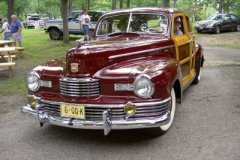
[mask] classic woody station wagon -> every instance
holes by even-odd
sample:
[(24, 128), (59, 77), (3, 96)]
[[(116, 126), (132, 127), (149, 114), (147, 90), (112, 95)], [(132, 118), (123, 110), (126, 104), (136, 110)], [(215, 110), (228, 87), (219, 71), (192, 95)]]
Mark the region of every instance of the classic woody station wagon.
[[(68, 51), (65, 58), (50, 61), (34, 68), (27, 76), (28, 96), (28, 104), (21, 109), (22, 112), (35, 116), (42, 126), (45, 123), (72, 128), (87, 129), (103, 129), (106, 136), (112, 129), (129, 129), (148, 128), (154, 133), (159, 135), (165, 133), (171, 126), (174, 118), (177, 102), (181, 102), (183, 91), (192, 83), (196, 84), (199, 82), (204, 59), (201, 46), (195, 42), (195, 38), (193, 34), (189, 18), (183, 13), (173, 9), (147, 8), (138, 8), (126, 10), (113, 11), (102, 16), (97, 23), (93, 39), (87, 42), (78, 41), (77, 45)], [(181, 34), (176, 33), (176, 23), (180, 23), (178, 30), (181, 29)]]

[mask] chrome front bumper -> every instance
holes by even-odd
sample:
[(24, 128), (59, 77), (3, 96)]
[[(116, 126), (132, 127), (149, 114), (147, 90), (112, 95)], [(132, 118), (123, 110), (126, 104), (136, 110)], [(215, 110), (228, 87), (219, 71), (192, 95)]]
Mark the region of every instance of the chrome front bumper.
[(104, 134), (107, 135), (111, 130), (132, 129), (147, 128), (158, 127), (167, 123), (170, 121), (170, 113), (168, 112), (160, 117), (154, 118), (148, 119), (150, 118), (134, 119), (128, 119), (112, 120), (110, 115), (109, 115), (108, 111), (104, 111), (102, 120), (83, 120), (71, 118), (64, 118), (66, 117), (48, 115), (47, 113), (38, 110), (42, 107), (41, 105), (37, 105), (36, 110), (33, 109), (29, 106), (24, 106), (21, 108), (21, 112), (36, 117), (40, 123), (41, 124), (47, 123), (59, 126), (81, 129), (99, 129), (104, 130)]

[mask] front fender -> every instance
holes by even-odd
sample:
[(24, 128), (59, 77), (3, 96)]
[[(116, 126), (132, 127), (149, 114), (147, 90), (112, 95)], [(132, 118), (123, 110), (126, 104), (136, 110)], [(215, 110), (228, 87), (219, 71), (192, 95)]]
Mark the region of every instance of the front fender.
[[(152, 98), (161, 99), (165, 99), (169, 97), (171, 92), (171, 88), (173, 87), (174, 83), (178, 76), (178, 74), (177, 63), (175, 59), (168, 57), (150, 57), (146, 59), (146, 58), (130, 60), (115, 64), (112, 65), (104, 68), (97, 72), (94, 76), (96, 78), (100, 79), (101, 83), (101, 87), (104, 94), (116, 94), (116, 92), (114, 92), (114, 84), (116, 83), (120, 83), (133, 84), (135, 79), (138, 75), (144, 75), (142, 74), (148, 75), (151, 79), (152, 83), (154, 84), (155, 90), (154, 94), (153, 94)], [(107, 90), (105, 89), (108, 88)]]

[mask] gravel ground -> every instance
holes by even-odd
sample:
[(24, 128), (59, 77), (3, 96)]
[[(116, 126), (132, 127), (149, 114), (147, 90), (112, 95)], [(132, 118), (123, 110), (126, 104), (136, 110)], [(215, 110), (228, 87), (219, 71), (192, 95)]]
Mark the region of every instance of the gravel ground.
[(20, 107), (24, 105), (25, 101), (23, 97), (17, 95), (5, 96), (0, 96), (0, 160), (15, 160), (22, 159), (27, 160), (33, 159), (37, 160), (54, 159), (64, 160), (69, 159), (86, 159), (93, 160), (97, 159), (112, 160), (112, 159), (125, 160), (133, 159), (140, 160), (158, 160), (156, 159), (169, 160), (240, 160), (240, 64), (240, 49), (233, 49), (210, 47), (204, 47), (206, 59), (201, 81), (198, 85), (191, 85), (184, 93), (183, 103), (177, 106), (176, 116), (172, 128), (164, 135), (157, 138), (150, 137), (141, 130), (123, 131), (112, 131), (108, 137), (103, 136), (103, 131), (94, 131), (78, 130), (46, 125), (40, 128), (38, 123), (32, 119), (20, 114)]

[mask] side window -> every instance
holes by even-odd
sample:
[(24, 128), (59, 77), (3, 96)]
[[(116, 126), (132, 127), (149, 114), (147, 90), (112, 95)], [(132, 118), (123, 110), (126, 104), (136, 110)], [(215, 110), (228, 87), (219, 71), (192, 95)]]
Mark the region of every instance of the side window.
[(187, 15), (186, 19), (188, 31), (190, 33), (192, 33), (192, 28), (189, 17)]
[(230, 15), (230, 18), (233, 20), (237, 20), (237, 17), (233, 15)]
[(222, 19), (226, 20), (230, 20), (229, 16), (227, 15), (226, 15), (222, 17), (224, 18)]
[(97, 21), (100, 17), (102, 14), (101, 12), (89, 12), (88, 14), (90, 17), (92, 22), (93, 21)]
[(182, 16), (178, 16), (174, 18), (174, 34), (177, 35), (181, 35), (185, 33), (183, 23), (183, 17)]

